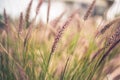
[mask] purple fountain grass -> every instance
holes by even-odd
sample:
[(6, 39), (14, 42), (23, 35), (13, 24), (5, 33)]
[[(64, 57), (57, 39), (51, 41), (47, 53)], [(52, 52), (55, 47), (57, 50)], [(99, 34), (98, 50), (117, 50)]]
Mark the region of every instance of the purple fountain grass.
[(67, 29), (67, 27), (70, 23), (74, 17), (75, 15), (78, 11), (77, 9), (68, 19), (62, 26), (60, 30), (58, 32), (55, 38), (53, 45), (52, 44), (51, 54), (54, 53), (54, 52), (56, 48), (57, 44), (59, 41), (63, 32), (65, 29), (66, 27)]
[(47, 72), (49, 67), (49, 66), (52, 55), (54, 52), (56, 48), (57, 44), (59, 41), (61, 37), (63, 32), (67, 27), (70, 23), (74, 17), (76, 13), (78, 13), (79, 10), (77, 10), (71, 15), (70, 15), (66, 21), (62, 26), (56, 35), (56, 36), (53, 43), (50, 53), (49, 58), (48, 56), (47, 68)]
[[(112, 34), (112, 36), (110, 37), (110, 40), (107, 40), (108, 45), (105, 45), (105, 47), (109, 47), (108, 50), (103, 55), (99, 63), (99, 65), (110, 53), (120, 43), (120, 25), (117, 25), (117, 27), (115, 31), (114, 34)], [(110, 46), (110, 47), (109, 46)]]
[[(43, 0), (40, 0), (37, 6), (36, 11), (36, 15), (32, 20), (30, 24), (29, 23), (28, 28), (29, 26), (28, 31), (24, 40), (24, 47), (26, 47), (27, 42), (29, 38), (31, 35), (33, 29), (33, 25), (36, 20), (38, 14), (41, 6), (43, 2)], [(30, 11), (30, 10), (32, 3), (33, 0), (31, 0), (31, 2), (30, 2), (27, 10), (28, 10), (29, 13)]]
[(120, 23), (116, 29), (115, 33), (110, 37), (109, 37), (107, 41), (106, 46), (109, 46), (114, 43), (119, 39), (120, 39)]
[(117, 22), (120, 22), (120, 18), (118, 18), (106, 24), (103, 28), (103, 29), (100, 30), (101, 35), (102, 34), (106, 32), (105, 31), (111, 27), (111, 26)]
[(112, 25), (118, 22), (120, 22), (120, 18), (117, 18), (113, 20), (104, 25), (102, 29), (99, 31), (98, 32), (96, 36), (96, 37), (100, 35), (105, 33)]
[(51, 0), (48, 0), (48, 4), (47, 15), (47, 24), (49, 22), (49, 18), (51, 5)]
[(38, 15), (40, 8), (43, 2), (43, 0), (39, 0), (39, 2), (36, 9), (36, 17)]
[(109, 37), (106, 41), (106, 43), (104, 47), (100, 49), (93, 55), (91, 60), (93, 61), (103, 50), (109, 47), (110, 47), (106, 53), (104, 55), (105, 58), (115, 46), (119, 43), (120, 37), (120, 26), (119, 22), (115, 31), (112, 35), (112, 36)]
[(6, 13), (6, 9), (4, 9), (4, 20), (5, 24), (8, 24), (8, 18)]
[(85, 20), (89, 19), (88, 18), (91, 14), (96, 2), (96, 0), (93, 0), (91, 4), (88, 9), (83, 18)]
[(23, 13), (20, 14), (19, 26), (18, 30), (18, 34), (19, 36), (22, 32), (23, 26)]
[(33, 20), (29, 27), (25, 38), (24, 41), (24, 48), (25, 48), (28, 40), (31, 35), (33, 28), (33, 22), (34, 22)]
[(4, 17), (5, 29), (8, 35), (9, 28), (8, 23), (8, 17), (6, 13), (6, 9), (4, 9), (4, 14), (3, 12)]
[(103, 60), (104, 62), (104, 60), (110, 53), (120, 42), (120, 39), (119, 39), (114, 43), (110, 46), (110, 47), (105, 53), (102, 57), (99, 63), (100, 64)]
[(26, 28), (30, 27), (29, 26), (29, 23), (30, 13), (33, 1), (34, 0), (31, 0), (27, 8), (25, 18), (26, 24)]

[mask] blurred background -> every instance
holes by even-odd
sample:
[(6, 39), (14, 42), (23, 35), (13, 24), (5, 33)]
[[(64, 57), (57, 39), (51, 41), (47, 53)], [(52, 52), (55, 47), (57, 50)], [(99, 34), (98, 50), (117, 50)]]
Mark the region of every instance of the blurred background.
[[(93, 1), (89, 0), (50, 0), (52, 1), (50, 11), (50, 20), (52, 20), (56, 17), (60, 15), (62, 12), (66, 10), (67, 13), (65, 14), (69, 14), (74, 10), (78, 8), (80, 8), (81, 12), (80, 10), (80, 15), (84, 15), (84, 13), (87, 9), (87, 8), (90, 4)], [(118, 10), (120, 0), (97, 0), (97, 1), (93, 14), (93, 16), (103, 16), (108, 19), (113, 19), (115, 15), (119, 15), (118, 14), (120, 11), (120, 10)], [(25, 13), (28, 3), (29, 5), (30, 0), (0, 0), (0, 14), (2, 14), (4, 9), (5, 8), (7, 12), (7, 14), (11, 16), (13, 18), (17, 18), (20, 14), (18, 13), (23, 12)], [(44, 23), (45, 21), (46, 23), (47, 10), (47, 6), (48, 0), (43, 0), (43, 2), (40, 12), (38, 19), (42, 19)], [(39, 0), (33, 0), (33, 3), (31, 13), (31, 17), (32, 19), (35, 15), (35, 9)], [(103, 15), (107, 14), (107, 16), (105, 16)], [(114, 2), (114, 7), (113, 5)], [(118, 11), (115, 11), (116, 10)]]

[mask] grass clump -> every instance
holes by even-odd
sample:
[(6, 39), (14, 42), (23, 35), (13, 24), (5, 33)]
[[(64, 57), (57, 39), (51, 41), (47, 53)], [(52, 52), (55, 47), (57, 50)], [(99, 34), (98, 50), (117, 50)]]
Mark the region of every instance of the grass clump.
[[(20, 17), (18, 20), (18, 25), (17, 27), (12, 24), (7, 16), (7, 13), (5, 9), (4, 12), (4, 26), (5, 28), (0, 35), (0, 80), (100, 80), (104, 79), (107, 74), (107, 73), (104, 72), (104, 68), (105, 68), (107, 63), (115, 57), (120, 52), (119, 48), (120, 38), (120, 31), (119, 18), (112, 21), (108, 24), (106, 29), (106, 24), (104, 28), (105, 29), (98, 30), (96, 29), (96, 25), (90, 22), (88, 17), (91, 13), (91, 11), (94, 7), (96, 0), (93, 0), (93, 1), (88, 10), (83, 18), (78, 17), (79, 9), (75, 10), (62, 25), (59, 24), (66, 11), (61, 14), (57, 19), (56, 19), (52, 21), (56, 21), (55, 24), (51, 24), (49, 20), (50, 5), (51, 1), (49, 0), (48, 12), (47, 21), (47, 26), (41, 21), (37, 26), (35, 23), (38, 14), (43, 1), (41, 0), (40, 1), (36, 9), (36, 15), (34, 19), (30, 21), (29, 21), (31, 5), (33, 0), (31, 0), (28, 7), (26, 11), (26, 15), (24, 17), (22, 12), (20, 15)], [(113, 25), (115, 26), (114, 32), (108, 35), (104, 32), (108, 29)], [(96, 39), (94, 31), (98, 31), (99, 35)], [(100, 34), (106, 34), (106, 36), (102, 35)]]

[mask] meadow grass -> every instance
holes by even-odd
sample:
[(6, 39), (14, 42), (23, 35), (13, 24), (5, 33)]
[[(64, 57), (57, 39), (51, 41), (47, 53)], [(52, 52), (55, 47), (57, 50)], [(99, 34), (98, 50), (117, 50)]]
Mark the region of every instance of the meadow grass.
[[(83, 19), (80, 17), (78, 17), (80, 9), (76, 9), (61, 25), (61, 17), (65, 15), (65, 10), (59, 17), (52, 21), (55, 23), (53, 24), (49, 21), (49, 17), (50, 7), (51, 1), (49, 0), (47, 19), (47, 26), (41, 21), (40, 20), (39, 24), (35, 24), (36, 19), (43, 1), (41, 0), (40, 1), (36, 9), (36, 15), (34, 19), (30, 21), (29, 19), (30, 15), (29, 15), (33, 0), (31, 0), (27, 8), (25, 17), (24, 15), (23, 17), (23, 13), (20, 13), (20, 17), (16, 23), (19, 23), (15, 27), (10, 21), (7, 14), (7, 12), (4, 8), (4, 29), (0, 35), (0, 80), (103, 80), (107, 74), (107, 73), (104, 72), (104, 68), (109, 61), (114, 58), (115, 55), (118, 55), (120, 47), (119, 48), (120, 38), (120, 33), (119, 18), (116, 19), (107, 24), (107, 28), (106, 29), (106, 24), (101, 30), (97, 30), (97, 29), (96, 25), (91, 22), (90, 23), (89, 17), (92, 12), (91, 12), (95, 5), (96, 0), (94, 0), (86, 12), (85, 17), (84, 15)], [(114, 33), (109, 34), (105, 33), (110, 26), (114, 25), (115, 27)], [(100, 36), (95, 37), (95, 32), (98, 31), (99, 35)], [(107, 35), (102, 35), (102, 34), (106, 34)]]

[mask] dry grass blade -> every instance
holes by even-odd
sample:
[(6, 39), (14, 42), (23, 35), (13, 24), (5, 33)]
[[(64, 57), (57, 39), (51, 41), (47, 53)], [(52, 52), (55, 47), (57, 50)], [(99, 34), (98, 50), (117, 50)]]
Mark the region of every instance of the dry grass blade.
[(106, 48), (102, 48), (100, 49), (95, 53), (93, 54), (90, 60), (91, 63), (102, 51)]
[(69, 58), (68, 58), (65, 65), (62, 76), (60, 80), (64, 80), (64, 75), (66, 71), (69, 60)]
[(96, 0), (93, 0), (91, 5), (89, 7), (83, 18), (85, 20), (89, 19), (88, 18), (91, 14), (96, 2)]
[(21, 13), (20, 16), (19, 24), (18, 35), (22, 33), (23, 23), (23, 13)]
[(25, 18), (26, 24), (26, 28), (28, 28), (29, 24), (30, 13), (32, 5), (33, 0), (31, 0), (27, 8)]
[(7, 54), (10, 59), (13, 60), (14, 63), (18, 69), (20, 73), (21, 79), (22, 80), (29, 80), (28, 76), (27, 75), (22, 67), (12, 56), (3, 46), (0, 42), (0, 47), (5, 53), (6, 54)]
[(48, 4), (47, 15), (47, 24), (49, 21), (49, 17), (50, 13), (51, 1), (52, 0), (48, 0)]

